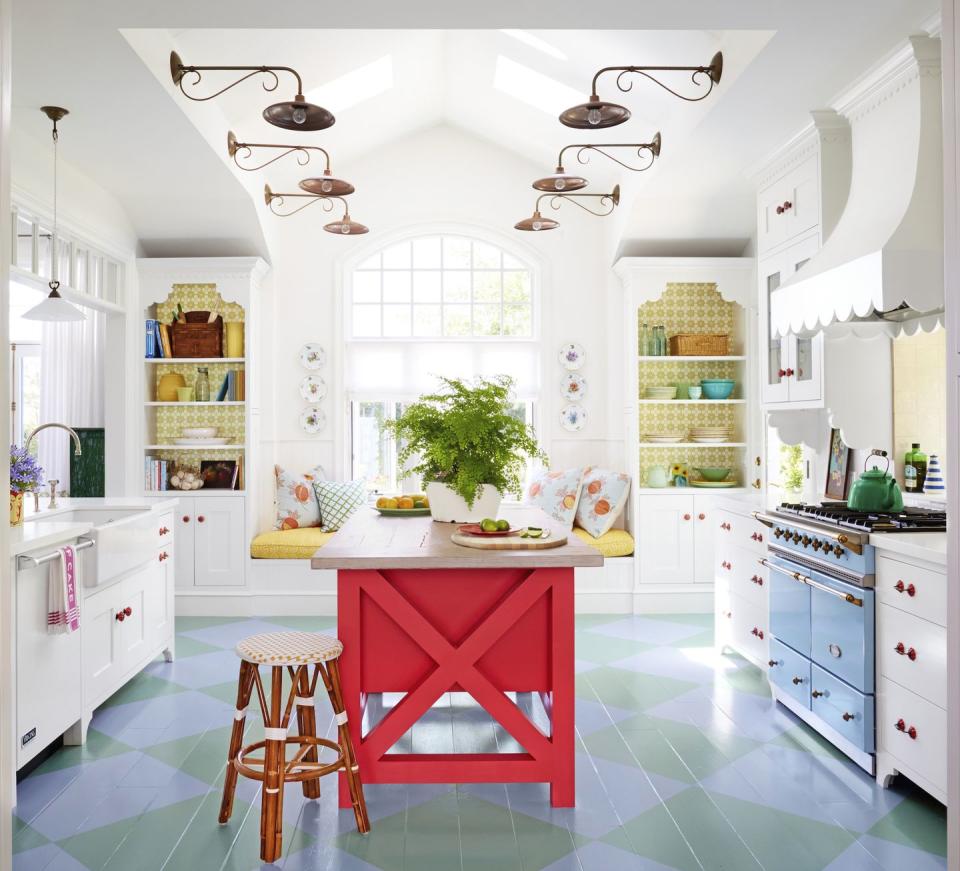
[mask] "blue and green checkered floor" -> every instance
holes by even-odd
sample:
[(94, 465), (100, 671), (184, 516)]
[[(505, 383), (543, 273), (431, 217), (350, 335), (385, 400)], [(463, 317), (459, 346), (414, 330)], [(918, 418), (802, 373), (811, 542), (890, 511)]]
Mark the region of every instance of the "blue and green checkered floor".
[[(551, 810), (545, 785), (369, 786), (366, 792), (374, 829), (368, 837), (357, 836), (351, 811), (337, 811), (335, 783), (327, 779), (318, 802), (305, 802), (298, 788), (285, 791), (284, 855), (275, 866), (290, 871), (447, 871), (496, 868), (500, 871), (648, 871), (709, 869), (795, 871), (922, 871), (946, 868), (945, 809), (903, 780), (885, 791), (771, 701), (762, 672), (735, 657), (714, 652), (709, 615), (660, 617), (584, 616), (577, 620), (577, 808)], [(238, 664), (232, 648), (242, 636), (291, 627), (332, 631), (332, 618), (259, 619), (182, 618), (177, 621), (177, 662), (156, 662), (96, 712), (86, 747), (61, 749), (19, 785), (14, 869), (242, 871), (260, 868), (258, 785), (241, 779), (233, 819), (224, 827), (216, 825)], [(405, 752), (450, 752), (476, 746), (512, 749), (504, 734), (461, 697), (446, 697), (403, 741)], [(333, 732), (325, 706), (317, 706), (330, 736)]]

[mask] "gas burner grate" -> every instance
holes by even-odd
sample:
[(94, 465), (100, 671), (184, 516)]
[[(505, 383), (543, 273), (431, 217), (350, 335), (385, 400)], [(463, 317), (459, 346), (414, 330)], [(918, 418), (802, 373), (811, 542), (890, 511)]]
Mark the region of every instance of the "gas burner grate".
[(826, 502), (821, 504), (785, 503), (777, 507), (779, 512), (792, 514), (839, 526), (872, 532), (931, 531), (946, 531), (946, 512), (930, 509), (907, 507), (903, 511), (890, 513), (857, 511), (848, 508), (846, 502)]

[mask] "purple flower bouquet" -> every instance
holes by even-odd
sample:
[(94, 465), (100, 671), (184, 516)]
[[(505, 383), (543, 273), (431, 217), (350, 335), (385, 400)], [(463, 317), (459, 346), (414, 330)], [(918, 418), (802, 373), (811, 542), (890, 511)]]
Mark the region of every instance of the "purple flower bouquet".
[(25, 448), (11, 445), (10, 452), (10, 494), (20, 494), (25, 492), (37, 490), (43, 483), (43, 470), (33, 456), (29, 454)]

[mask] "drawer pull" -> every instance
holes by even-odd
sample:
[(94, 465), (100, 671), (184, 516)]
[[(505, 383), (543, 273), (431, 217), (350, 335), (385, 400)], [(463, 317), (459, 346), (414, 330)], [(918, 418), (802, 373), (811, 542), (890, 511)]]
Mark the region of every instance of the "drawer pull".
[(167, 527), (163, 526), (159, 528), (159, 535), (163, 536), (168, 535), (170, 531)]
[(901, 717), (894, 725), (897, 730), (906, 734), (913, 740), (916, 740), (917, 736), (917, 729), (913, 726), (907, 727), (904, 720)]
[(205, 522), (205, 516), (201, 515), (200, 514), (197, 518), (198, 522), (201, 523)]
[(751, 577), (751, 581), (759, 586), (763, 586), (763, 580), (761, 576), (755, 575)]
[(775, 667), (778, 664), (776, 660), (768, 660), (768, 666), (771, 668)]
[(182, 517), (182, 521), (183, 523), (187, 523), (191, 520), (189, 515), (183, 515)]
[(803, 683), (804, 681), (805, 680), (801, 677), (795, 676), (792, 679), (792, 683), (795, 685), (799, 685)]
[(855, 719), (855, 715), (847, 712), (842, 713), (842, 719), (845, 721), (849, 722), (851, 720)]
[(813, 689), (810, 695), (814, 698), (818, 698), (823, 696), (825, 694), (821, 691), (820, 691)]
[(896, 653), (902, 656), (907, 656), (911, 661), (915, 661), (917, 657), (916, 650), (912, 647), (906, 648), (902, 642), (899, 642), (895, 645), (894, 649)]
[(732, 564), (726, 561), (722, 561), (721, 563), (721, 567), (727, 570), (731, 570), (732, 568)]
[(795, 373), (794, 369), (790, 368), (786, 368), (786, 373), (787, 377), (792, 377)]
[(115, 614), (115, 620), (122, 623), (125, 619), (125, 613), (122, 609)]
[(123, 612), (127, 617), (132, 616), (133, 611), (131, 607), (130, 606), (126, 606), (123, 610)]
[(159, 561), (162, 562), (169, 558), (167, 557), (169, 556), (167, 552), (161, 552), (158, 557)]
[(758, 628), (759, 627), (755, 627), (751, 630), (751, 634), (757, 637), (762, 640), (764, 637), (764, 631)]
[(776, 214), (781, 215), (790, 210), (793, 205), (791, 201), (785, 201), (781, 205), (776, 206)]
[(913, 583), (905, 586), (902, 580), (898, 580), (894, 587), (895, 590), (899, 593), (906, 592), (910, 597), (914, 597), (916, 593), (916, 589)]
[(702, 521), (706, 519), (706, 514), (702, 512), (698, 514), (698, 518), (701, 522)]
[(791, 572), (780, 567), (770, 564), (765, 558), (757, 561), (768, 568), (789, 575), (798, 581), (816, 589), (842, 599), (848, 603), (855, 605), (859, 607), (863, 607), (863, 599), (856, 597), (852, 594), (836, 590), (832, 588), (798, 572)]
[(690, 521), (691, 517), (690, 513), (685, 513), (683, 516), (683, 520), (686, 521)]

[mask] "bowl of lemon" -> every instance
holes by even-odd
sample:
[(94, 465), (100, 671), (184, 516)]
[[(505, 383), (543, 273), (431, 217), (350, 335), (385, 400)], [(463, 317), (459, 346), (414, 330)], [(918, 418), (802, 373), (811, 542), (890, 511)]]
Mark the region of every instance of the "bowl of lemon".
[(410, 494), (397, 497), (389, 497), (383, 496), (378, 498), (374, 507), (382, 516), (426, 516), (430, 514), (430, 507), (428, 498), (422, 494)]

